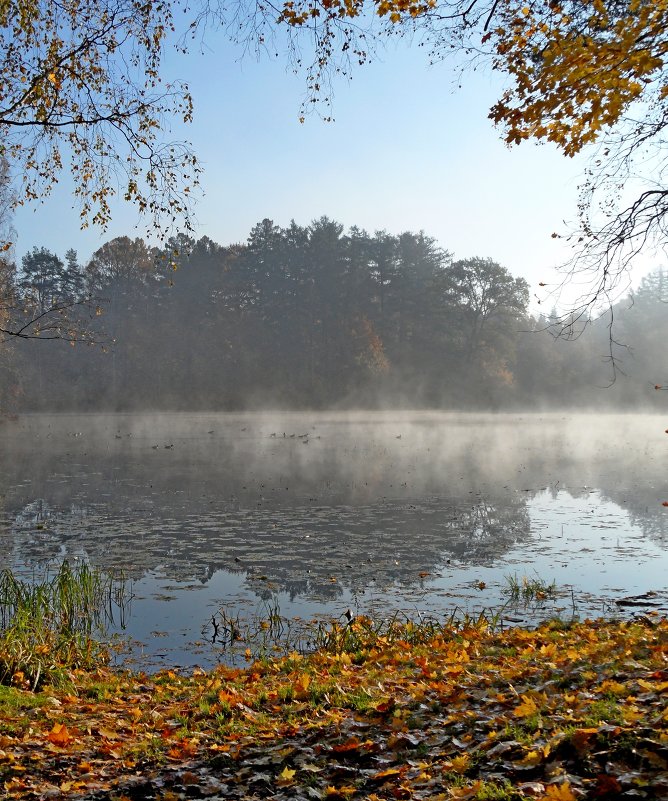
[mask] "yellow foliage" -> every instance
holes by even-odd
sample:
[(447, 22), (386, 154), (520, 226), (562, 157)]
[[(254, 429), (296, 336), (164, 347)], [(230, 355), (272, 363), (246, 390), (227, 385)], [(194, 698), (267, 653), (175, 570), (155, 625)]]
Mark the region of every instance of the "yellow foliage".
[(456, 757), (451, 760), (451, 768), (455, 773), (460, 774), (465, 774), (469, 766), (470, 760), (470, 756), (467, 754), (463, 754)]
[(513, 711), (513, 715), (518, 718), (527, 717), (537, 713), (539, 708), (531, 696), (522, 695), (522, 703), (517, 706)]
[(577, 797), (571, 789), (569, 782), (563, 782), (565, 783), (550, 785), (547, 789), (546, 794), (542, 797), (546, 801), (577, 801)]

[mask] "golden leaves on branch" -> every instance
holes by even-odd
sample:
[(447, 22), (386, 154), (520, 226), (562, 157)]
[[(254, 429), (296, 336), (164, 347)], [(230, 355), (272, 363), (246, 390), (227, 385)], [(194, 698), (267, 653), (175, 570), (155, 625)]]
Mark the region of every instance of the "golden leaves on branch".
[(164, 117), (178, 115), (188, 122), (192, 116), (192, 101), (186, 85), (160, 81), (164, 40), (173, 27), (171, 2), (146, 3), (141, 0), (120, 0), (112, 5), (83, 0), (4, 0), (0, 7), (0, 125), (3, 131), (2, 154), (23, 179), (15, 205), (47, 196), (63, 170), (69, 168), (75, 180), (74, 196), (79, 201), (82, 225), (97, 224), (104, 228), (111, 218), (111, 200), (123, 184), (136, 187), (125, 195), (160, 228), (185, 212), (182, 226), (188, 228), (188, 195), (197, 182), (199, 167), (186, 142), (162, 143)]
[[(507, 0), (501, 8), (499, 23), (492, 32), (496, 68), (512, 77), (514, 84), (491, 109), (490, 118), (505, 129), (505, 139), (510, 145), (531, 138), (550, 140), (571, 156), (598, 138), (602, 131), (618, 122), (623, 114), (657, 82), (661, 82), (668, 46), (668, 2), (633, 3), (620, 13), (619, 5), (597, 0), (586, 0), (576, 19), (565, 12), (559, 3), (523, 5)], [(659, 97), (666, 97), (666, 86), (658, 85)]]
[(437, 0), (375, 0), (370, 4), (367, 0), (309, 0), (302, 2), (291, 0), (286, 0), (283, 5), (278, 20), (294, 27), (304, 26), (309, 20), (320, 17), (326, 17), (342, 19), (351, 19), (361, 16), (371, 4), (374, 15), (385, 17), (392, 23), (398, 23), (407, 18), (416, 18), (426, 14), (429, 10), (437, 7)]

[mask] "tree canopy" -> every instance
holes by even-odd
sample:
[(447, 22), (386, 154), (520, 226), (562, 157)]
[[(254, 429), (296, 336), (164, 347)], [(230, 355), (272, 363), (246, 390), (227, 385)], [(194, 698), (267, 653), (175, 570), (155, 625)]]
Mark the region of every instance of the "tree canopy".
[[(488, 112), (509, 145), (532, 139), (551, 142), (569, 157), (595, 143), (602, 144), (581, 192), (579, 231), (575, 234), (575, 269), (592, 272), (592, 288), (582, 308), (616, 290), (629, 259), (663, 233), (668, 205), (663, 137), (668, 118), (668, 0), (371, 0), (297, 0), (221, 3), (214, 0), (182, 7), (174, 0), (147, 3), (135, 0), (0, 0), (0, 154), (24, 180), (14, 199), (19, 204), (47, 193), (67, 164), (75, 177), (83, 224), (109, 222), (111, 196), (119, 192), (163, 228), (176, 218), (187, 231), (190, 196), (200, 168), (186, 142), (165, 143), (166, 121), (175, 114), (187, 121), (192, 120), (192, 102), (186, 85), (166, 82), (161, 73), (165, 45), (185, 46), (172, 20), (185, 10), (185, 34), (216, 23), (245, 46), (263, 49), (274, 35), (294, 67), (305, 69), (310, 108), (331, 101), (331, 78), (373, 58), (374, 47), (386, 37), (408, 36), (429, 47), (433, 61), (455, 52), (459, 63), (483, 61), (507, 77), (507, 88)], [(631, 198), (619, 189), (630, 175), (638, 179), (641, 189)]]
[[(530, 316), (527, 283), (491, 258), (456, 259), (425, 232), (370, 232), (323, 217), (304, 225), (279, 226), (266, 218), (252, 228), (245, 243), (223, 246), (205, 238), (174, 237), (159, 251), (138, 238), (120, 236), (106, 243), (83, 266), (72, 249), (63, 258), (40, 247), (25, 256), (22, 271), (4, 273), (7, 294), (17, 299), (6, 325), (23, 332), (0, 350), (0, 410), (191, 409), (424, 406), (445, 408), (612, 407), (623, 409), (654, 408), (663, 401), (654, 388), (668, 386), (663, 368), (667, 325), (668, 276), (659, 268), (645, 277), (637, 291), (587, 327), (573, 319), (574, 343), (559, 337), (558, 315)], [(36, 358), (23, 310), (26, 303), (38, 313), (40, 300), (46, 308), (58, 307), (68, 314), (39, 316), (40, 336), (67, 338), (76, 326), (78, 338), (106, 345), (92, 348), (53, 343), (46, 362)], [(608, 328), (613, 312), (620, 339), (633, 347), (610, 349)], [(613, 388), (600, 392), (611, 382), (610, 356), (623, 374)], [(175, 275), (168, 258), (176, 249), (183, 269)], [(102, 315), (81, 302), (97, 294)]]
[(46, 196), (68, 166), (75, 180), (74, 193), (80, 205), (82, 225), (97, 224), (104, 228), (110, 219), (110, 199), (119, 192), (161, 227), (178, 217), (180, 226), (188, 227), (188, 199), (200, 168), (186, 143), (165, 141), (165, 120), (174, 114), (189, 122), (193, 107), (186, 85), (165, 82), (160, 72), (165, 38), (173, 29), (171, 0), (102, 0), (0, 0), (0, 156), (8, 161), (14, 176), (23, 176), (15, 194), (16, 204)]
[[(601, 301), (612, 301), (621, 288), (630, 260), (648, 245), (658, 245), (665, 233), (668, 196), (666, 177), (665, 129), (668, 124), (668, 2), (633, 0), (285, 0), (279, 20), (313, 38), (316, 52), (314, 80), (309, 84), (315, 101), (328, 70), (347, 71), (350, 51), (362, 62), (370, 56), (364, 45), (371, 35), (364, 21), (378, 16), (385, 24), (374, 36), (411, 36), (428, 46), (433, 61), (453, 53), (466, 55), (465, 64), (486, 63), (506, 77), (506, 89), (488, 112), (509, 146), (531, 139), (550, 142), (569, 157), (597, 144), (583, 182), (578, 207), (579, 225), (569, 235), (575, 251), (565, 275), (566, 282), (575, 273), (590, 278), (576, 311), (585, 316)], [(636, 194), (624, 192), (624, 184), (632, 178)]]

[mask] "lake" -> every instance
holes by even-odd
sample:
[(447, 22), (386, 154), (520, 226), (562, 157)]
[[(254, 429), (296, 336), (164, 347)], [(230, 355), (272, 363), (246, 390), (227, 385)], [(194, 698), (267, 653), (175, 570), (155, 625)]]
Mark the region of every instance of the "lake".
[[(209, 665), (240, 660), (250, 637), (264, 637), (265, 647), (308, 647), (302, 622), (354, 614), (424, 616), (495, 614), (499, 624), (532, 624), (555, 614), (564, 617), (668, 613), (668, 492), (666, 420), (657, 415), (473, 414), (391, 411), (375, 412), (26, 415), (0, 423), (0, 539), (3, 565), (27, 577), (40, 576), (64, 560), (83, 560), (105, 570), (124, 571), (132, 596), (115, 628), (128, 643), (117, 659), (144, 667)], [(510, 600), (509, 586), (524, 580), (556, 585), (555, 596)], [(232, 630), (243, 639), (228, 643)]]

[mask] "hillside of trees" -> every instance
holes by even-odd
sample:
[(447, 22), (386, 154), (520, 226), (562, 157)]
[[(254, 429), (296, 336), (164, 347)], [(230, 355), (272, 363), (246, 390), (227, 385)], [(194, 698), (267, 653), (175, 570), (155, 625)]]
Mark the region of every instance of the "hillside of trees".
[(7, 338), (0, 345), (0, 410), (79, 410), (300, 408), (401, 406), (471, 409), (604, 408), (662, 408), (664, 396), (653, 388), (664, 380), (663, 345), (668, 339), (668, 275), (659, 269), (646, 277), (637, 291), (614, 308), (617, 379), (611, 384), (609, 315), (572, 329), (570, 337), (558, 336), (557, 315), (530, 316), (528, 284), (491, 259), (478, 257), (457, 260), (423, 232), (394, 235), (382, 231), (372, 234), (322, 218), (306, 226), (277, 227), (267, 218), (254, 227), (244, 245), (221, 246), (208, 239), (172, 238), (161, 251), (123, 236), (104, 244), (85, 265), (71, 249), (62, 257), (36, 247), (16, 266), (5, 262), (0, 273), (0, 293), (16, 302), (4, 308), (29, 304), (48, 326), (54, 306), (76, 341)]

